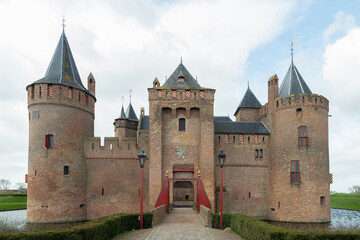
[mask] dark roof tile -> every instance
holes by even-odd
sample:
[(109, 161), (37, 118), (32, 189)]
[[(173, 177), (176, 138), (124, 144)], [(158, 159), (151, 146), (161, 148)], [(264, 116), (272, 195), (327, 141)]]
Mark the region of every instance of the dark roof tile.
[(215, 122), (215, 133), (241, 134), (259, 134), (268, 135), (271, 133), (270, 132), (263, 122), (237, 122), (222, 121), (218, 122)]
[(306, 93), (307, 93), (309, 98), (311, 98), (312, 93), (310, 89), (300, 74), (293, 62), (291, 60), (291, 64), (284, 78), (280, 87), (279, 94), (280, 97), (283, 97), (284, 100), (287, 95), (291, 95), (294, 94), (296, 100), (299, 98), (299, 94)]

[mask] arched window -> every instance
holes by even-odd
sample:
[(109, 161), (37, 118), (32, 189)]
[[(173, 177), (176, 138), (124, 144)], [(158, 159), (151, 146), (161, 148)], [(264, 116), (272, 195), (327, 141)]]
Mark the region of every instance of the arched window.
[(309, 146), (309, 141), (308, 137), (307, 128), (306, 126), (300, 126), (298, 129), (298, 146), (301, 147), (305, 147)]
[(180, 118), (179, 121), (179, 131), (185, 131), (185, 119), (184, 118)]

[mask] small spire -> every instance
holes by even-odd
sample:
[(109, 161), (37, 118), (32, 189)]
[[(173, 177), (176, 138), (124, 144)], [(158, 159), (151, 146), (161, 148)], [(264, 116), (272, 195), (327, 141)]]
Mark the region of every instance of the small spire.
[(124, 97), (124, 96), (122, 96), (122, 105), (123, 107)]
[(249, 81), (247, 81), (248, 85), (248, 90), (249, 88)]
[(65, 24), (65, 18), (63, 14), (62, 25), (63, 29), (63, 33), (66, 25)]
[(165, 75), (165, 80), (167, 80), (167, 75)]
[(295, 44), (292, 40), (291, 43), (291, 60), (293, 63), (293, 46), (295, 46)]
[(181, 58), (181, 62), (180, 62), (182, 65), (182, 56)]
[(130, 90), (129, 93), (130, 105), (131, 103), (131, 96), (132, 90)]

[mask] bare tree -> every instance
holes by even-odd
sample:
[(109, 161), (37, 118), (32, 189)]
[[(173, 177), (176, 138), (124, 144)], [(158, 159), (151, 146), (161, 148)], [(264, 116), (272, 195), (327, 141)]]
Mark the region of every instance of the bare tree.
[(0, 190), (8, 190), (11, 185), (11, 182), (9, 180), (5, 179), (0, 179)]
[(22, 190), (26, 189), (26, 184), (24, 183), (16, 183), (15, 185), (17, 190), (21, 191)]
[(355, 185), (351, 187), (350, 186), (349, 191), (352, 193), (360, 194), (360, 185)]

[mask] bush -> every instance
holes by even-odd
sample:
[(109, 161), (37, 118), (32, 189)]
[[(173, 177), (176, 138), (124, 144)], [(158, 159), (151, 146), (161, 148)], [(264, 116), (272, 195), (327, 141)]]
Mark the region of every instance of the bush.
[[(139, 229), (139, 219), (138, 221), (139, 214), (117, 214), (101, 218), (68, 228), (57, 230), (38, 232), (5, 233), (0, 234), (0, 240), (70, 240), (105, 240), (114, 238), (117, 235), (125, 231), (128, 231), (134, 229)], [(144, 213), (144, 228), (150, 228), (152, 223), (152, 213)]]
[(353, 240), (360, 239), (360, 232), (347, 232), (313, 231), (308, 232), (304, 231), (299, 231), (289, 230), (269, 224), (265, 222), (261, 221), (249, 216), (239, 214), (231, 215), (231, 227), (233, 231), (237, 233), (242, 237), (248, 240), (325, 240)]
[[(228, 227), (230, 227), (232, 214), (225, 214), (227, 213), (223, 214), (222, 225), (222, 229), (224, 229)], [(212, 227), (218, 229), (219, 229), (220, 217), (221, 216), (217, 213), (212, 213)]]

